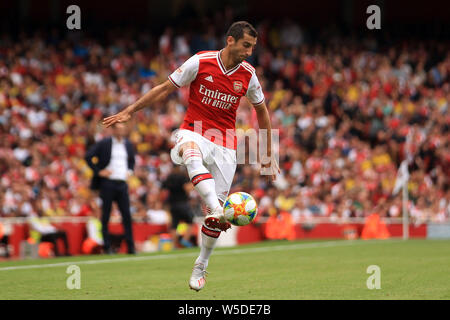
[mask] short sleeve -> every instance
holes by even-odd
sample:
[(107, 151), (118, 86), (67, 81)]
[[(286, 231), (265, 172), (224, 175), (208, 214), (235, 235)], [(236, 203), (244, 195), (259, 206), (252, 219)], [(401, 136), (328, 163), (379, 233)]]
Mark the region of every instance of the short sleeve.
[(199, 66), (199, 59), (197, 55), (195, 55), (190, 58), (181, 66), (177, 69), (168, 77), (171, 82), (178, 88), (189, 85), (196, 77), (198, 72)]
[(265, 98), (260, 84), (258, 79), (255, 73), (253, 73), (252, 77), (251, 77), (247, 91), (246, 96), (250, 102), (254, 105), (259, 105), (264, 102)]

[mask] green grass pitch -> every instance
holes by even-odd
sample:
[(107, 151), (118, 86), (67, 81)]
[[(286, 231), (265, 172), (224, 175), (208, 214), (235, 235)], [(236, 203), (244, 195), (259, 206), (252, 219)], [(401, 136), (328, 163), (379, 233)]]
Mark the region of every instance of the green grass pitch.
[[(94, 256), (84, 256), (38, 260), (11, 261), (0, 263), (0, 299), (48, 299), (53, 300), (102, 299), (192, 300), (234, 300), (345, 299), (450, 299), (450, 241), (446, 240), (393, 240), (352, 241), (343, 240), (329, 241), (280, 241), (266, 242), (229, 248), (217, 248), (210, 259), (206, 287), (198, 293), (188, 288), (188, 282), (194, 261), (199, 252), (199, 248), (136, 255)], [(76, 264), (81, 270), (80, 279), (81, 289), (67, 289), (67, 279), (72, 275), (67, 273), (68, 265)], [(380, 268), (380, 289), (368, 289), (366, 280), (373, 275), (366, 270), (373, 264)]]

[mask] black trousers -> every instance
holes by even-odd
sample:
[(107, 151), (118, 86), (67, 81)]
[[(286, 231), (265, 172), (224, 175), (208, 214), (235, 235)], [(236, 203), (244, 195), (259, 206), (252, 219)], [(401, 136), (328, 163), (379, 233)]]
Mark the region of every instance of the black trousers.
[(8, 244), (9, 236), (5, 235), (1, 238), (0, 239), (0, 245), (4, 245), (5, 254), (4, 256), (8, 258), (10, 256), (8, 248)]
[(130, 209), (130, 204), (128, 186), (125, 181), (102, 179), (100, 187), (100, 197), (102, 201), (102, 216), (101, 220), (102, 224), (102, 231), (105, 251), (111, 249), (111, 241), (108, 229), (108, 225), (110, 218), (111, 211), (113, 200), (117, 203), (122, 219), (122, 223), (124, 228), (125, 234), (124, 234), (127, 245), (128, 251), (130, 253), (135, 251), (132, 230), (132, 223)]
[(172, 219), (172, 229), (176, 229), (181, 220), (188, 224), (192, 224), (193, 222), (193, 214), (188, 201), (183, 201), (185, 202), (180, 202), (172, 203), (170, 207), (170, 211)]
[(40, 241), (43, 242), (50, 242), (53, 244), (54, 248), (55, 256), (59, 256), (61, 255), (58, 248), (57, 241), (58, 239), (62, 239), (64, 243), (65, 253), (67, 255), (69, 255), (69, 247), (66, 232), (64, 231), (57, 231), (55, 232), (42, 235)]

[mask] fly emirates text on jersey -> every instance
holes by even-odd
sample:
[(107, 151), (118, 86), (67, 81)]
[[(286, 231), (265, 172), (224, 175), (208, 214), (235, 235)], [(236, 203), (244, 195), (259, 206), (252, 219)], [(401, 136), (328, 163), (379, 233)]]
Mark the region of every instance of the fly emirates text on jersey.
[(204, 86), (205, 85), (200, 84), (200, 87), (199, 92), (203, 95), (202, 102), (204, 104), (210, 105), (221, 109), (229, 109), (234, 104), (238, 101), (238, 97), (230, 94), (226, 94), (221, 92), (218, 90), (213, 91)]

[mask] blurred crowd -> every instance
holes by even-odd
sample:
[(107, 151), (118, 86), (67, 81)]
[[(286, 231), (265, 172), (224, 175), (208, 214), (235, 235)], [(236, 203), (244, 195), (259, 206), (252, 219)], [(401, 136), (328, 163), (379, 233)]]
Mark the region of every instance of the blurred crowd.
[[(314, 36), (290, 20), (274, 24), (263, 21), (256, 24), (259, 34), (257, 47), (249, 62), (255, 66), (265, 95), (273, 126), (279, 133), (279, 157), (282, 173), (274, 184), (260, 176), (258, 165), (239, 165), (231, 191), (246, 191), (253, 195), (259, 204), (260, 216), (289, 212), (297, 223), (316, 216), (336, 218), (343, 217), (364, 217), (374, 212), (386, 217), (402, 217), (401, 194), (392, 195), (399, 165), (405, 159), (409, 161), (408, 208), (415, 223), (447, 221), (450, 216), (450, 44), (434, 41), (401, 40), (383, 47), (376, 38), (345, 36), (331, 29)], [(74, 32), (64, 35), (55, 31), (23, 33), (14, 38), (7, 34), (0, 34), (0, 217), (28, 217), (40, 210), (49, 216), (86, 216), (99, 211), (98, 197), (89, 188), (92, 173), (82, 158), (88, 147), (111, 132), (101, 126), (101, 119), (122, 109), (154, 86), (166, 80), (168, 75), (197, 51), (221, 49), (224, 44), (224, 22), (233, 22), (226, 11), (224, 16), (204, 23), (204, 27), (195, 30), (168, 28), (158, 35), (131, 29), (110, 31), (100, 38)], [(132, 216), (156, 223), (165, 223), (168, 216), (164, 201), (167, 195), (160, 186), (173, 167), (169, 154), (172, 145), (171, 134), (182, 122), (187, 103), (188, 89), (183, 87), (162, 103), (137, 112), (129, 124), (129, 137), (137, 149), (136, 169), (129, 182)], [(242, 99), (237, 118), (237, 129), (257, 128), (256, 114), (246, 99)], [(192, 192), (192, 203), (201, 216), (199, 196)]]

